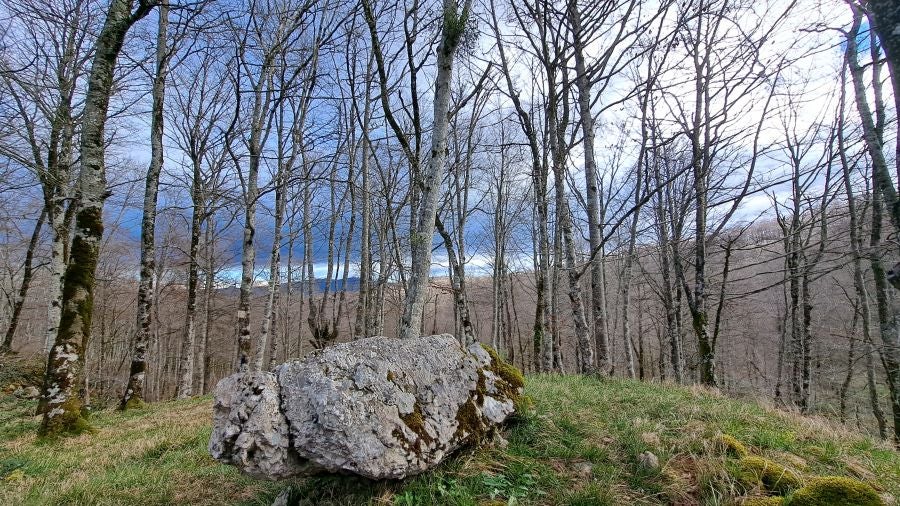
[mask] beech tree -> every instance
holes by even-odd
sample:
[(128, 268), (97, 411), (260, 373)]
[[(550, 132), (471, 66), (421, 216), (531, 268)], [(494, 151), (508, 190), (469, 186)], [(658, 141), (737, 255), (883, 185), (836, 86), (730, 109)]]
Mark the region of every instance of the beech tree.
[(156, 45), (155, 70), (152, 87), (151, 158), (145, 181), (145, 188), (141, 227), (141, 256), (140, 279), (138, 289), (137, 329), (128, 381), (120, 406), (122, 410), (141, 405), (143, 401), (143, 393), (147, 367), (147, 349), (151, 336), (151, 320), (152, 316), (155, 252), (155, 227), (159, 180), (163, 165), (163, 112), (168, 66), (171, 55), (168, 38), (169, 12), (169, 0), (160, 0), (158, 12), (158, 28)]
[[(900, 203), (884, 150), (885, 109), (881, 90), (879, 52), (874, 41), (870, 42), (874, 58), (872, 64), (872, 82), (875, 100), (873, 108), (869, 103), (866, 91), (865, 72), (860, 62), (858, 40), (864, 12), (858, 5), (851, 3), (853, 22), (846, 34), (845, 54), (854, 92), (856, 107), (862, 129), (862, 136), (872, 167), (872, 176), (874, 184), (873, 222), (870, 246), (879, 247), (882, 240), (882, 217), (885, 211), (894, 230), (900, 230)], [(887, 273), (878, 256), (873, 255), (870, 262), (874, 277), (878, 318), (883, 346), (881, 357), (887, 375), (894, 421), (894, 438), (896, 444), (900, 444), (900, 334), (898, 330), (898, 316), (900, 312), (888, 294), (888, 282), (897, 287), (896, 267)], [(893, 70), (896, 80), (896, 66)]]
[(471, 0), (465, 0), (461, 6), (454, 0), (443, 0), (441, 39), (437, 49), (432, 137), (428, 163), (421, 182), (422, 194), (420, 207), (417, 211), (411, 232), (411, 270), (405, 298), (403, 314), (400, 324), (399, 334), (401, 338), (409, 338), (418, 336), (421, 328), (426, 292), (429, 285), (431, 264), (431, 246), (437, 212), (438, 198), (445, 168), (450, 97), (450, 83), (453, 73), (454, 58), (465, 32), (472, 4)]
[(135, 9), (131, 0), (112, 0), (103, 27), (96, 40), (85, 103), (80, 149), (81, 171), (78, 180), (79, 205), (75, 218), (75, 230), (71, 250), (71, 256), (64, 279), (60, 328), (50, 352), (42, 397), (47, 402), (39, 432), (43, 437), (84, 430), (87, 424), (81, 412), (83, 403), (75, 389), (81, 377), (83, 362), (82, 353), (90, 337), (94, 283), (94, 274), (103, 233), (103, 204), (107, 196), (105, 172), (105, 140), (104, 131), (116, 62), (129, 29), (138, 21), (147, 15), (153, 7), (153, 3), (140, 1)]

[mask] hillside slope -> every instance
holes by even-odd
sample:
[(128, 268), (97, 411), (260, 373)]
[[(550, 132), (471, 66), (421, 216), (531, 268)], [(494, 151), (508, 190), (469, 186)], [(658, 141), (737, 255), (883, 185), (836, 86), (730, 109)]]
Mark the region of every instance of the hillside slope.
[[(729, 399), (710, 391), (619, 380), (602, 381), (574, 376), (537, 376), (528, 378), (527, 394), (533, 398), (534, 407), (505, 431), (505, 440), (462, 453), (433, 472), (398, 483), (375, 483), (351, 477), (324, 477), (280, 483), (263, 482), (241, 476), (235, 469), (214, 462), (206, 452), (211, 407), (209, 398), (156, 404), (136, 413), (100, 412), (91, 419), (98, 432), (56, 442), (35, 441), (34, 432), (38, 419), (28, 415), (34, 406), (6, 395), (0, 399), (0, 504), (269, 504), (287, 486), (299, 504), (734, 504), (765, 493), (747, 479), (745, 466), (718, 443), (722, 434), (732, 435), (755, 455), (766, 457), (793, 470), (802, 481), (823, 475), (853, 476), (871, 484), (888, 504), (900, 495), (900, 454), (886, 446), (826, 422), (785, 413), (758, 405)], [(641, 454), (647, 450), (659, 458), (659, 467), (642, 465)]]

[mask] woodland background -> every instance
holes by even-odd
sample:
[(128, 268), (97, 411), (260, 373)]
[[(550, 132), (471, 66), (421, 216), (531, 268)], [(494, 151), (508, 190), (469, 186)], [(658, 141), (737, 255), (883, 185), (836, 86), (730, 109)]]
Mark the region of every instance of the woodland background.
[[(887, 439), (900, 420), (899, 339), (889, 325), (895, 295), (886, 274), (897, 258), (892, 196), (898, 171), (897, 71), (872, 28), (878, 2), (695, 0), (481, 1), (477, 2), (273, 0), (173, 3), (162, 0), (134, 21), (115, 69), (104, 141), (106, 165), (103, 222), (89, 336), (84, 338), (78, 388), (85, 403), (104, 404), (122, 400), (139, 343), (146, 348), (143, 396), (148, 401), (208, 393), (218, 380), (236, 370), (243, 338), (258, 369), (336, 342), (372, 335), (400, 335), (405, 312), (422, 310), (417, 333), (449, 333), (490, 344), (527, 372), (594, 373), (716, 386), (732, 394), (766, 399), (806, 412), (824, 413)], [(0, 319), (4, 349), (44, 362), (58, 335), (63, 282), (82, 197), (78, 190), (86, 91), (108, 2), (96, 0), (1, 1), (0, 14)], [(442, 63), (448, 65), (445, 159), (435, 164), (436, 118)], [(423, 306), (410, 306), (407, 295), (421, 278), (413, 268), (430, 246)], [(424, 217), (433, 193), (435, 225)]]

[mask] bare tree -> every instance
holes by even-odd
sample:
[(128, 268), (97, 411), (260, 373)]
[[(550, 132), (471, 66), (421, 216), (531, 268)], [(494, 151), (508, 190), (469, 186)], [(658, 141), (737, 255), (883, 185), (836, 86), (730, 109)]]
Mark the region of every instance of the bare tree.
[[(864, 80), (865, 72), (859, 61), (859, 50), (857, 40), (862, 22), (863, 12), (854, 4), (850, 4), (853, 11), (853, 22), (846, 36), (845, 55), (855, 95), (856, 108), (858, 112), (867, 153), (871, 161), (874, 185), (873, 200), (873, 222), (870, 245), (876, 251), (881, 246), (881, 222), (885, 206), (890, 222), (896, 230), (900, 230), (900, 204), (883, 149), (884, 108), (880, 91), (879, 62), (874, 61), (872, 68), (876, 100), (874, 110), (869, 104)], [(888, 379), (894, 422), (894, 438), (896, 444), (900, 444), (900, 336), (897, 329), (900, 311), (887, 295), (887, 282), (897, 280), (896, 270), (886, 273), (878, 256), (874, 254), (870, 260), (875, 282), (875, 294), (883, 348), (881, 356)]]
[(17, 58), (10, 49), (0, 65), (0, 78), (12, 102), (16, 127), (0, 143), (0, 153), (36, 174), (40, 182), (51, 236), (47, 327), (44, 339), (44, 350), (48, 353), (57, 335), (61, 314), (63, 277), (69, 257), (72, 227), (78, 196), (72, 191), (77, 171), (76, 134), (83, 117), (84, 102), (79, 91), (87, 74), (92, 52), (93, 34), (97, 29), (96, 4), (88, 1), (75, 0), (47, 5), (42, 2), (4, 2), (3, 7), (22, 23), (22, 35), (15, 46)]
[(135, 10), (130, 0), (112, 0), (105, 21), (96, 42), (85, 104), (80, 150), (82, 169), (78, 180), (79, 208), (75, 218), (75, 227), (70, 260), (66, 270), (60, 329), (49, 355), (46, 377), (42, 396), (47, 405), (39, 431), (40, 435), (49, 436), (83, 431), (86, 423), (81, 412), (82, 401), (75, 390), (81, 377), (83, 362), (82, 353), (89, 339), (94, 287), (94, 274), (103, 233), (103, 204), (107, 196), (105, 164), (105, 140), (104, 131), (116, 62), (129, 29), (150, 12), (154, 4), (141, 1)]
[(172, 55), (168, 41), (169, 7), (168, 0), (160, 0), (158, 12), (158, 26), (156, 48), (155, 73), (152, 86), (151, 141), (151, 159), (146, 175), (141, 227), (141, 262), (138, 292), (137, 331), (135, 337), (129, 377), (120, 406), (122, 410), (142, 404), (144, 395), (144, 383), (147, 367), (147, 349), (151, 335), (155, 254), (155, 226), (160, 174), (163, 167), (163, 111), (168, 65)]
[(5, 333), (4, 338), (0, 347), (0, 354), (12, 351), (13, 340), (19, 323), (21, 314), (31, 283), (35, 271), (34, 260), (34, 256), (38, 246), (42, 227), (46, 219), (46, 208), (41, 213), (33, 228), (32, 234), (28, 244), (22, 266), (22, 278), (17, 295), (10, 314), (9, 323)]

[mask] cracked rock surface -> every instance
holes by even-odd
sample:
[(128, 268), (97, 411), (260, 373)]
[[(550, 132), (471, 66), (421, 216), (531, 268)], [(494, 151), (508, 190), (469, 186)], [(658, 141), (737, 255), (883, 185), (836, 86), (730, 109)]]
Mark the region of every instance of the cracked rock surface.
[(253, 476), (274, 479), (317, 472), (348, 472), (374, 479), (399, 479), (431, 469), (460, 446), (473, 442), (507, 419), (514, 411), (514, 401), (523, 388), (521, 374), (491, 351), (476, 343), (464, 349), (455, 337), (446, 334), (402, 340), (378, 336), (340, 344), (279, 366), (272, 372), (237, 373), (222, 380), (215, 389), (214, 420), (209, 449), (212, 456)]

